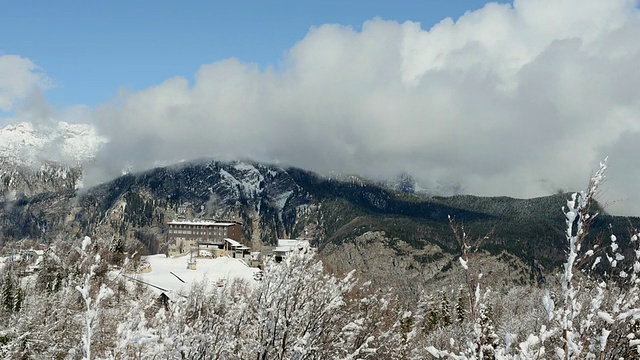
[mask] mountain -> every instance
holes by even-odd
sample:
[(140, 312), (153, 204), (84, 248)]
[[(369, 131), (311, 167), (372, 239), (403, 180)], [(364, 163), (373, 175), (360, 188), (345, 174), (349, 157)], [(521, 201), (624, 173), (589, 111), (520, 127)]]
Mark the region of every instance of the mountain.
[[(39, 218), (40, 213), (29, 214), (31, 220), (11, 213), (12, 205), (35, 201), (44, 198), (50, 199), (47, 205), (53, 206), (47, 211), (54, 213), (65, 214), (71, 210), (73, 204), (69, 199), (74, 199), (76, 190), (82, 187), (83, 165), (93, 160), (98, 150), (108, 141), (99, 135), (92, 126), (85, 124), (71, 124), (64, 122), (52, 122), (40, 124), (24, 122), (10, 125), (0, 129), (0, 202), (4, 203), (0, 225), (0, 235), (20, 238), (25, 236), (39, 238), (38, 232), (44, 233), (49, 230)], [(51, 201), (62, 196), (65, 201)], [(6, 224), (15, 221), (10, 225)]]
[[(178, 217), (228, 219), (242, 221), (245, 242), (254, 249), (275, 244), (278, 238), (306, 238), (317, 246), (327, 268), (339, 273), (356, 270), (379, 285), (402, 287), (416, 293), (419, 287), (430, 280), (447, 278), (460, 251), (449, 222), (450, 215), (474, 239), (490, 234), (477, 255), (487, 268), (487, 281), (508, 281), (522, 283), (538, 279), (540, 270), (557, 268), (564, 259), (564, 217), (561, 210), (570, 195), (561, 194), (533, 199), (516, 199), (507, 197), (447, 196), (430, 196), (406, 173), (387, 183), (377, 183), (355, 176), (329, 178), (301, 169), (249, 162), (222, 162), (203, 160), (126, 175), (89, 189), (82, 189), (83, 164), (91, 161), (107, 140), (99, 136), (91, 126), (60, 122), (40, 125), (22, 123), (0, 129), (0, 244), (24, 241), (49, 243), (57, 239), (79, 238), (87, 235), (125, 244), (129, 250), (156, 253), (166, 250), (167, 221)], [(627, 234), (627, 229), (639, 226), (637, 218), (615, 217), (603, 214), (593, 222), (589, 242), (601, 241), (611, 233)]]
[[(449, 215), (474, 239), (489, 234), (478, 255), (478, 261), (487, 267), (487, 281), (529, 282), (538, 278), (538, 269), (555, 269), (564, 259), (564, 218), (560, 208), (567, 203), (568, 193), (533, 199), (470, 196), (428, 197), (390, 189), (358, 177), (341, 179), (327, 178), (302, 169), (247, 162), (198, 161), (126, 175), (92, 188), (78, 190), (76, 184), (82, 176), (77, 169), (52, 166), (44, 171), (25, 174), (24, 170), (4, 177), (3, 184), (14, 184), (9, 197), (6, 188), (0, 209), (0, 229), (5, 243), (26, 239), (43, 242), (88, 236), (103, 238), (126, 244), (128, 251), (163, 252), (166, 247), (167, 221), (179, 217), (242, 220), (245, 242), (255, 249), (274, 244), (278, 238), (307, 238), (317, 247), (327, 269), (340, 273), (356, 268), (362, 276), (381, 286), (400, 287), (415, 295), (428, 280), (448, 279), (460, 250), (449, 224)], [(626, 234), (629, 227), (638, 227), (639, 219), (600, 215), (592, 225), (590, 242), (613, 233)]]
[(37, 166), (41, 163), (53, 161), (66, 164), (75, 164), (84, 163), (93, 159), (100, 148), (106, 143), (107, 139), (98, 135), (94, 127), (87, 124), (70, 124), (62, 121), (43, 124), (36, 124), (25, 122), (7, 126), (0, 130), (0, 159), (4, 159), (5, 163), (10, 162), (16, 165), (27, 166)]

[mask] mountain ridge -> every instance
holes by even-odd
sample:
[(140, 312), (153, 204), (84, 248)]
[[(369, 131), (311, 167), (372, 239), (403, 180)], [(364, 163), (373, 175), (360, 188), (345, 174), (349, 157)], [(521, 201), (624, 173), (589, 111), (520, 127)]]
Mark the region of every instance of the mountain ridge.
[[(383, 286), (401, 285), (415, 292), (415, 286), (439, 277), (449, 270), (460, 250), (449, 224), (450, 215), (474, 238), (491, 234), (481, 249), (484, 255), (517, 267), (517, 275), (509, 275), (512, 281), (525, 282), (535, 278), (534, 266), (553, 270), (564, 260), (564, 218), (561, 209), (568, 199), (567, 193), (532, 199), (515, 199), (507, 197), (479, 197), (475, 196), (427, 197), (390, 189), (370, 181), (338, 180), (301, 169), (254, 162), (222, 162), (211, 160), (200, 160), (125, 175), (94, 187), (79, 190), (74, 185), (82, 175), (56, 177), (67, 182), (64, 186), (13, 186), (13, 197), (3, 196), (0, 214), (0, 230), (5, 244), (25, 239), (46, 243), (62, 238), (79, 238), (86, 235), (126, 243), (128, 251), (165, 252), (167, 235), (166, 222), (177, 217), (230, 219), (243, 222), (243, 240), (255, 250), (274, 244), (278, 238), (307, 238), (316, 246), (327, 267), (337, 272), (358, 268), (362, 275)], [(602, 214), (593, 224), (591, 242), (612, 231), (621, 234), (630, 226), (639, 226), (638, 218), (618, 217)], [(397, 274), (405, 274), (400, 283)], [(51, 167), (52, 172), (61, 170)]]
[(41, 163), (53, 161), (65, 164), (81, 164), (93, 160), (99, 150), (109, 141), (104, 137), (100, 136), (94, 127), (88, 124), (73, 124), (62, 121), (56, 122), (52, 120), (46, 123), (38, 124), (23, 122), (0, 128), (0, 159), (5, 159), (19, 165), (37, 166)]

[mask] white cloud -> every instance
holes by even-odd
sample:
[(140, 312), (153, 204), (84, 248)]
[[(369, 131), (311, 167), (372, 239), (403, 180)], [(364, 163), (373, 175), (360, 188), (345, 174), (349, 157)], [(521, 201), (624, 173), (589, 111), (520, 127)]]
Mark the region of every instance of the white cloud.
[(48, 80), (40, 70), (31, 60), (15, 55), (0, 55), (0, 110), (7, 112), (13, 110), (17, 102), (23, 99), (36, 89), (43, 89), (49, 86)]
[(616, 203), (615, 212), (640, 214), (640, 198), (634, 195), (638, 170), (636, 138), (640, 132), (640, 41), (640, 20), (635, 0), (516, 0), (513, 5), (489, 4), (454, 21), (448, 18), (428, 30), (413, 22), (400, 23), (376, 19), (366, 22), (359, 31), (335, 24), (312, 28), (304, 38), (290, 49), (278, 68), (261, 71), (258, 66), (232, 59), (202, 66), (192, 82), (183, 78), (172, 78), (154, 87), (138, 92), (121, 94), (118, 99), (93, 111), (94, 122), (110, 140), (98, 163), (117, 175), (126, 163), (139, 170), (164, 162), (211, 156), (223, 159), (250, 158), (284, 163), (325, 172), (354, 173), (380, 178), (410, 172), (427, 187), (459, 182), (465, 192), (479, 195), (542, 196), (558, 190), (574, 190), (584, 187), (590, 171), (608, 154), (612, 173), (607, 197), (612, 200), (627, 194), (632, 200)]

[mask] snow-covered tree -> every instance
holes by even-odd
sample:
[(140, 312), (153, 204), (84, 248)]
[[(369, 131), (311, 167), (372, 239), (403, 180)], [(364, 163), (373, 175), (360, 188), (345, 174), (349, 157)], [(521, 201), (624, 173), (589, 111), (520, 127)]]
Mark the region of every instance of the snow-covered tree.
[[(92, 338), (96, 328), (103, 300), (113, 295), (113, 291), (103, 283), (97, 285), (94, 280), (96, 272), (101, 265), (101, 258), (99, 254), (91, 256), (88, 252), (88, 248), (91, 244), (91, 238), (85, 236), (82, 242), (81, 252), (84, 260), (82, 265), (86, 265), (86, 272), (82, 283), (76, 286), (76, 290), (80, 293), (84, 308), (84, 331), (82, 336), (83, 352), (84, 356), (83, 359), (90, 360), (91, 354)], [(97, 290), (93, 289), (97, 286)]]
[[(616, 236), (612, 235), (607, 246), (597, 246), (585, 252), (583, 248), (590, 224), (599, 213), (593, 207), (600, 186), (605, 179), (606, 161), (592, 177), (586, 190), (573, 194), (565, 209), (566, 225), (567, 257), (562, 269), (559, 288), (555, 297), (548, 290), (541, 300), (546, 314), (536, 329), (531, 329), (516, 348), (512, 346), (515, 333), (505, 332), (505, 345), (501, 343), (486, 313), (487, 307), (487, 294), (481, 295), (479, 282), (474, 283), (475, 291), (471, 293), (469, 305), (471, 318), (475, 319), (474, 323), (474, 341), (467, 340), (466, 350), (460, 351), (439, 349), (431, 345), (425, 349), (435, 358), (445, 357), (456, 359), (479, 359), (488, 357), (499, 359), (536, 359), (554, 356), (559, 359), (611, 359), (635, 357), (640, 356), (640, 340), (637, 340), (640, 321), (640, 250), (638, 244), (640, 236), (636, 231), (630, 240), (636, 250), (626, 252), (633, 254), (634, 260), (626, 262)], [(466, 234), (455, 226), (451, 226), (461, 246), (462, 254), (459, 260), (462, 267), (468, 273), (470, 264), (467, 250), (474, 248), (465, 244)], [(589, 275), (589, 271), (581, 271), (580, 264), (590, 264), (592, 270), (604, 263), (609, 267), (609, 274), (603, 278)]]
[[(567, 256), (561, 277), (561, 289), (557, 307), (548, 294), (543, 300), (550, 320), (547, 331), (541, 332), (544, 339), (549, 331), (559, 334), (561, 344), (555, 345), (554, 352), (559, 359), (601, 359), (634, 356), (640, 355), (640, 348), (637, 348), (635, 327), (640, 315), (640, 294), (639, 290), (640, 256), (637, 233), (631, 236), (630, 242), (636, 249), (630, 252), (636, 257), (625, 265), (625, 259), (615, 235), (611, 235), (609, 245), (598, 244), (592, 249), (584, 251), (583, 246), (591, 223), (600, 212), (592, 208), (600, 187), (605, 178), (606, 161), (592, 177), (586, 190), (572, 195), (565, 208), (566, 226), (565, 235), (568, 247)], [(579, 273), (579, 264), (591, 264), (590, 269), (596, 269), (604, 263), (608, 265), (610, 273), (603, 278), (589, 275), (588, 268)], [(552, 337), (548, 337), (550, 344), (557, 344)], [(609, 340), (613, 333), (615, 341)]]
[(249, 320), (254, 333), (241, 350), (245, 357), (264, 359), (307, 359), (334, 354), (339, 350), (335, 348), (341, 338), (343, 326), (348, 324), (347, 319), (342, 311), (346, 306), (345, 295), (353, 288), (352, 273), (343, 279), (338, 279), (324, 271), (322, 264), (315, 256), (313, 249), (306, 246), (289, 253), (281, 263), (270, 261), (266, 262), (263, 278), (250, 301), (254, 317)]

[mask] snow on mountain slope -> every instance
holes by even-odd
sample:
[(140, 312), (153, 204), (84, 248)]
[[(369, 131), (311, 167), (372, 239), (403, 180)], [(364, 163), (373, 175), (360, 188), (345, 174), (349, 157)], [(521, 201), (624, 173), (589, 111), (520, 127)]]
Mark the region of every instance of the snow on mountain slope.
[(263, 176), (258, 169), (252, 165), (239, 162), (233, 166), (236, 173), (234, 178), (239, 179), (239, 182), (246, 195), (259, 194), (261, 191), (260, 185), (264, 180)]
[(219, 172), (222, 180), (238, 197), (240, 195), (239, 190), (246, 198), (252, 198), (257, 196), (262, 193), (262, 189), (259, 185), (264, 182), (264, 177), (258, 169), (252, 165), (239, 162), (225, 168), (220, 168)]
[(102, 146), (108, 142), (106, 138), (98, 135), (94, 127), (87, 124), (70, 124), (62, 121), (45, 125), (36, 125), (26, 122), (10, 125), (0, 129), (0, 157), (16, 164), (23, 165), (35, 165), (47, 160), (65, 163), (80, 163), (92, 160)]

